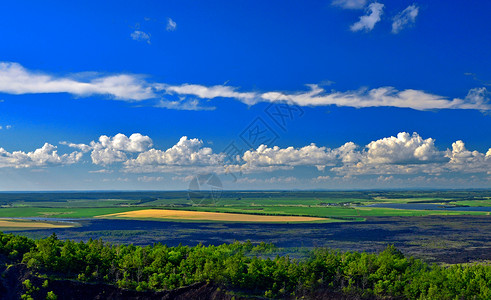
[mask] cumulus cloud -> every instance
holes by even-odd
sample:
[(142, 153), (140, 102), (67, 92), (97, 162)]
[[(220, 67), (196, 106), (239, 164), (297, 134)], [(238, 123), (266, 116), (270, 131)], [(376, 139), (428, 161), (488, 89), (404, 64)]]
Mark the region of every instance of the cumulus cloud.
[(166, 150), (151, 149), (141, 153), (136, 158), (125, 161), (125, 166), (127, 171), (134, 172), (170, 171), (180, 170), (184, 168), (221, 167), (224, 158), (224, 154), (215, 154), (211, 148), (207, 147), (203, 147), (203, 141), (195, 138), (189, 139), (184, 135), (177, 144)]
[(452, 150), (448, 149), (445, 156), (450, 159), (449, 163), (446, 167), (451, 171), (458, 172), (472, 173), (481, 172), (489, 172), (491, 169), (491, 147), (485, 154), (475, 150), (473, 151), (466, 149), (465, 143), (460, 140), (452, 143)]
[(419, 12), (419, 7), (415, 4), (413, 4), (404, 9), (403, 11), (398, 14), (393, 18), (392, 29), (392, 33), (396, 34), (406, 27), (412, 24), (414, 24)]
[(388, 163), (392, 164), (397, 163), (416, 163), (439, 160), (442, 153), (436, 149), (433, 138), (424, 139), (416, 133), (410, 134), (405, 132), (401, 132), (395, 138), (394, 136), (371, 142), (366, 146), (367, 150), (365, 156), (368, 163)]
[(143, 135), (139, 133), (135, 133), (128, 137), (126, 135), (119, 133), (113, 137), (109, 137), (105, 135), (103, 135), (99, 138), (99, 142), (92, 142), (91, 144), (92, 148), (109, 148), (114, 149), (119, 151), (134, 152), (142, 152), (146, 150), (152, 146), (153, 142), (151, 138)]
[(135, 31), (130, 34), (130, 35), (133, 40), (146, 42), (147, 44), (151, 44), (150, 37), (150, 35), (149, 34), (139, 30), (135, 30)]
[(270, 148), (268, 146), (264, 145), (259, 146), (256, 150), (248, 150), (242, 155), (242, 160), (246, 163), (240, 167), (241, 171), (252, 171), (263, 170), (264, 168), (279, 169), (287, 169), (302, 165), (315, 166), (317, 169), (322, 170), (328, 165), (332, 165), (336, 155), (329, 149), (325, 147), (319, 147), (312, 143), (310, 145), (300, 148), (289, 147), (282, 149), (277, 146)]
[(208, 147), (203, 147), (203, 141), (195, 138), (189, 139), (185, 135), (180, 139), (177, 144), (165, 150), (161, 150), (152, 148), (153, 143), (152, 139), (139, 133), (134, 133), (130, 137), (120, 133), (112, 137), (103, 135), (96, 141), (93, 141), (88, 144), (78, 144), (66, 142), (61, 142), (61, 144), (78, 149), (84, 152), (90, 152), (90, 156), (93, 164), (105, 166), (118, 163), (122, 164), (125, 172), (143, 173), (148, 172), (174, 172), (184, 170), (190, 170), (194, 172), (197, 168), (207, 171), (211, 171), (224, 172), (223, 163), (225, 155), (213, 153), (212, 149)]
[(52, 93), (67, 93), (78, 96), (88, 96), (96, 94), (109, 95), (116, 99), (137, 101), (156, 97), (151, 87), (139, 76), (122, 74), (118, 75), (97, 77), (86, 81), (82, 81), (72, 78), (62, 77), (58, 78), (53, 76), (36, 72), (30, 71), (16, 63), (4, 62), (0, 62), (0, 92), (11, 94), (29, 94)]
[(363, 9), (365, 6), (367, 2), (367, 0), (333, 0), (332, 3), (332, 5), (338, 6), (345, 9)]
[[(488, 172), (491, 168), (491, 149), (485, 154), (475, 151), (468, 151), (462, 141), (455, 142), (452, 146), (452, 150), (439, 150), (435, 145), (435, 140), (431, 138), (424, 139), (417, 133), (410, 134), (402, 131), (396, 136), (387, 137), (370, 142), (363, 148), (350, 141), (337, 148), (318, 147), (314, 144), (299, 148), (289, 147), (285, 148), (273, 147), (262, 145), (255, 150), (246, 151), (241, 158), (239, 164), (227, 166), (228, 170), (234, 172), (254, 173), (292, 169), (298, 166), (314, 167), (319, 171), (329, 171), (344, 176), (372, 175), (431, 174), (453, 173), (458, 172), (471, 173)], [(316, 182), (324, 181), (330, 179), (329, 175), (324, 175), (314, 180)]]
[(175, 31), (177, 28), (177, 23), (170, 18), (167, 19), (167, 23), (166, 30), (169, 31)]
[(113, 163), (126, 161), (128, 158), (127, 154), (141, 152), (145, 151), (153, 145), (152, 139), (148, 136), (144, 136), (139, 133), (135, 133), (128, 137), (125, 135), (120, 133), (112, 137), (104, 135), (99, 137), (98, 141), (92, 141), (89, 145), (85, 144), (78, 144), (66, 142), (61, 142), (61, 144), (66, 145), (70, 147), (79, 149), (83, 152), (91, 152), (91, 158), (93, 163), (97, 165), (108, 165)]
[(359, 21), (355, 23), (349, 28), (354, 32), (362, 30), (369, 31), (373, 30), (374, 27), (376, 23), (377, 23), (381, 20), (381, 16), (383, 13), (384, 4), (383, 4), (375, 2), (369, 5), (367, 9), (367, 15), (363, 16), (360, 17)]
[(335, 172), (347, 175), (376, 174), (410, 174), (420, 172), (431, 172), (436, 171), (433, 165), (429, 166), (424, 166), (427, 164), (440, 164), (449, 161), (445, 157), (445, 152), (436, 149), (433, 138), (424, 139), (416, 133), (410, 134), (405, 132), (401, 132), (395, 137), (393, 136), (384, 138), (371, 142), (359, 151), (352, 150), (351, 156), (355, 156), (348, 160), (343, 160), (343, 153), (339, 156), (343, 162), (343, 165), (333, 168)]
[[(88, 144), (80, 144), (65, 142), (59, 143), (78, 150), (59, 155), (57, 147), (47, 143), (42, 147), (31, 152), (15, 151), (11, 153), (0, 147), (0, 168), (19, 168), (42, 167), (54, 165), (70, 165), (81, 161), (84, 153), (90, 153), (91, 163), (105, 168), (90, 173), (111, 173), (116, 170), (133, 173), (175, 173), (171, 180), (177, 180), (191, 174), (213, 172), (221, 174), (234, 173), (248, 174), (290, 170), (300, 167), (309, 168), (320, 174), (310, 180), (317, 183), (344, 178), (349, 181), (353, 176), (378, 175), (384, 181), (400, 179), (399, 175), (424, 176), (436, 178), (446, 174), (468, 174), (466, 178), (479, 174), (491, 174), (491, 148), (483, 152), (467, 149), (465, 143), (459, 140), (453, 143), (450, 149), (437, 149), (434, 138), (424, 138), (417, 133), (401, 132), (395, 136), (386, 137), (374, 140), (363, 146), (348, 142), (336, 148), (330, 148), (313, 144), (301, 147), (285, 147), (262, 145), (255, 149), (246, 151), (238, 156), (233, 163), (225, 164), (226, 153), (215, 152), (209, 147), (205, 147), (202, 140), (184, 136), (174, 145), (166, 149), (153, 149), (153, 142), (150, 137), (137, 133), (127, 136), (123, 134), (112, 136), (103, 135)], [(293, 178), (285, 177), (270, 178), (269, 182), (263, 179), (263, 183), (294, 182)], [(165, 180), (160, 176), (145, 176), (138, 177), (138, 181), (147, 182)], [(110, 170), (105, 167), (112, 166)]]
[(76, 151), (68, 154), (59, 155), (57, 151), (57, 147), (46, 142), (42, 147), (30, 152), (17, 151), (11, 152), (6, 151), (4, 148), (0, 148), (0, 168), (19, 168), (42, 167), (53, 165), (66, 165), (78, 162), (82, 158), (82, 153)]

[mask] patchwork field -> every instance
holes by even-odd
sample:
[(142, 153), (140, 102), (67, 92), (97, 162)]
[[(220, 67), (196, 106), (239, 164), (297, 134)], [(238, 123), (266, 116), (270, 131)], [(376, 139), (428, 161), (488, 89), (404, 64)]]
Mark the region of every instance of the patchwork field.
[(196, 211), (173, 210), (151, 209), (147, 209), (145, 210), (140, 210), (97, 216), (99, 218), (119, 218), (142, 219), (188, 220), (197, 221), (209, 221), (232, 222), (260, 222), (264, 223), (275, 222), (328, 222), (337, 221), (327, 218), (299, 216), (275, 216), (265, 215), (243, 214), (208, 212)]

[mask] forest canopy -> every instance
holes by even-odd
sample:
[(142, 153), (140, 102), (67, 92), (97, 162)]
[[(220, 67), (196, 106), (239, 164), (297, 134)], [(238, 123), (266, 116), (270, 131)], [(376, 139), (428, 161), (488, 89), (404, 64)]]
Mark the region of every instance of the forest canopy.
[(55, 234), (47, 238), (35, 240), (23, 236), (0, 233), (0, 256), (11, 263), (24, 263), (32, 270), (53, 279), (72, 279), (88, 282), (101, 282), (139, 291), (149, 290), (153, 291), (173, 289), (199, 282), (211, 282), (222, 285), (228, 289), (250, 294), (278, 298), (305, 295), (320, 290), (326, 290), (365, 298), (375, 297), (379, 298), (392, 297), (411, 299), (491, 299), (491, 264), (475, 264), (444, 266), (430, 265), (420, 260), (406, 257), (392, 245), (379, 253), (340, 252), (331, 249), (321, 248), (312, 250), (306, 259), (294, 259), (287, 256), (274, 255), (276, 248), (271, 244), (254, 244), (250, 242), (226, 244), (215, 246), (185, 246), (169, 247), (160, 243), (147, 246), (115, 245), (98, 240), (79, 242), (59, 240)]

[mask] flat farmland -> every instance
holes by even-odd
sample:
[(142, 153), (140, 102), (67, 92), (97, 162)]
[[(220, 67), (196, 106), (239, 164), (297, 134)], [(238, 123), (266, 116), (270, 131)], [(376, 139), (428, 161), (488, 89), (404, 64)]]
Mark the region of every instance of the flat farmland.
[(279, 216), (252, 214), (219, 213), (215, 212), (192, 211), (176, 210), (150, 209), (140, 210), (97, 216), (97, 218), (117, 218), (140, 219), (153, 219), (176, 220), (199, 221), (239, 222), (255, 222), (264, 223), (277, 222), (281, 223), (288, 222), (330, 222), (337, 221), (327, 218), (300, 216)]

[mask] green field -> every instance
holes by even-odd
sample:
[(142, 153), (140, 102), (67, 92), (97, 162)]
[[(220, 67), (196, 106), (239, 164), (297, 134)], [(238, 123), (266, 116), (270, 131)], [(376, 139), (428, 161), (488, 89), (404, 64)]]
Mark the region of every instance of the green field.
[(383, 216), (406, 216), (404, 217), (435, 215), (489, 215), (489, 212), (476, 211), (417, 210), (373, 207), (363, 207), (363, 205), (378, 203), (392, 203), (403, 204), (410, 203), (442, 205), (461, 207), (491, 206), (491, 191), (483, 191), (350, 191), (346, 192), (310, 191), (276, 191), (272, 192), (258, 191), (224, 191), (218, 199), (206, 199), (198, 204), (189, 199), (186, 191), (179, 192), (102, 192), (66, 193), (0, 193), (0, 217), (31, 217), (54, 218), (90, 218), (103, 215), (143, 209), (171, 209), (229, 213), (270, 215), (326, 217), (336, 218), (340, 221), (363, 221), (366, 217)]

